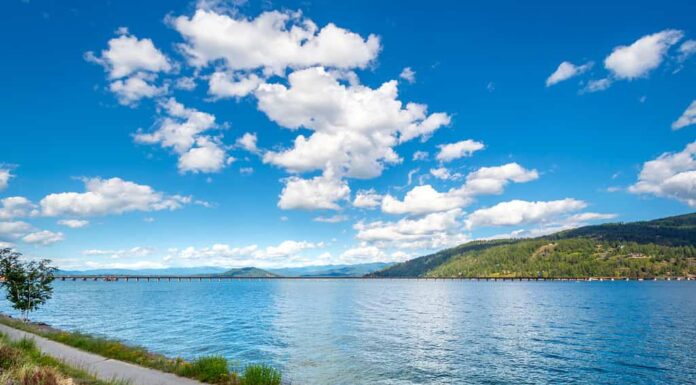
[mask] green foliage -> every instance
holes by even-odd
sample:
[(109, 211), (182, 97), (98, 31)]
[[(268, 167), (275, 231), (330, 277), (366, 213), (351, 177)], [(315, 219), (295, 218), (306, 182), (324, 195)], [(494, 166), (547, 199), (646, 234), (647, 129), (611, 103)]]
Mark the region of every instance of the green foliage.
[(182, 376), (196, 379), (204, 382), (216, 384), (224, 384), (229, 382), (230, 376), (230, 371), (228, 362), (223, 356), (206, 356), (198, 358), (192, 362), (186, 364), (181, 367), (177, 374)]
[(640, 278), (696, 275), (696, 248), (689, 246), (672, 247), (653, 244), (624, 243), (620, 242), (602, 242), (594, 239), (582, 238), (556, 240), (542, 239), (521, 240), (509, 245), (503, 245), (461, 254), (425, 274), (430, 277), (543, 277), (564, 278), (587, 277), (621, 277)]
[(621, 277), (640, 278), (696, 275), (696, 213), (646, 222), (610, 224), (583, 227), (533, 239), (511, 239), (491, 241), (475, 241), (395, 265), (370, 275), (380, 277), (547, 277), (561, 278), (566, 277)]
[(112, 381), (106, 382), (98, 380), (93, 376), (79, 369), (67, 365), (49, 356), (41, 354), (32, 340), (25, 339), (14, 342), (10, 342), (4, 335), (0, 334), (0, 384), (9, 385), (127, 385), (125, 381)]
[(245, 369), (240, 381), (241, 385), (281, 385), (281, 376), (280, 372), (273, 368), (265, 365), (248, 365)]
[[(10, 318), (0, 316), (0, 323), (44, 337), (73, 347), (109, 358), (115, 359), (166, 372), (171, 373), (209, 383), (224, 385), (235, 385), (244, 384), (243, 379), (234, 371), (230, 370), (227, 360), (221, 356), (203, 356), (191, 362), (187, 362), (180, 358), (174, 359), (150, 352), (141, 347), (127, 345), (122, 342), (98, 337), (76, 332), (67, 332), (38, 327), (30, 323), (21, 322)], [(280, 378), (280, 372), (267, 366), (258, 366), (261, 370), (254, 365), (246, 368), (252, 368), (251, 378), (276, 378)], [(41, 356), (33, 344), (33, 340), (15, 342), (15, 346), (21, 346), (29, 355), (34, 350), (36, 355)], [(263, 374), (259, 377), (254, 377), (257, 370)], [(275, 382), (261, 382), (258, 384), (275, 384)], [(0, 367), (2, 367), (2, 355), (0, 350)], [(256, 384), (255, 381), (248, 384)], [(1, 381), (0, 385), (4, 385)]]
[(12, 303), (14, 308), (21, 311), (24, 319), (28, 319), (29, 312), (36, 310), (48, 300), (52, 297), (52, 283), (54, 279), (54, 273), (56, 269), (50, 265), (50, 260), (46, 260), (25, 262), (19, 260), (21, 254), (8, 248), (0, 249), (0, 273), (3, 277), (2, 286), (6, 287), (6, 295), (8, 300)]

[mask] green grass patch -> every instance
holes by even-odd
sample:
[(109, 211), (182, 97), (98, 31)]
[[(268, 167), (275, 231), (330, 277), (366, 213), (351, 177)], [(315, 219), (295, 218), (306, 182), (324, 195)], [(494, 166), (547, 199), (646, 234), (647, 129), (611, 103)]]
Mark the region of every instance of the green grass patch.
[[(77, 332), (64, 332), (0, 315), (0, 323), (17, 329), (36, 334), (48, 339), (105, 357), (135, 364), (157, 370), (170, 373), (208, 383), (222, 385), (279, 385), (281, 381), (281, 373), (275, 369), (265, 365), (248, 365), (241, 374), (231, 369), (227, 360), (221, 356), (206, 356), (200, 357), (191, 362), (186, 361), (181, 358), (171, 358), (150, 352), (141, 347), (127, 345), (122, 342)], [(29, 352), (36, 349), (32, 341), (20, 341), (25, 351)], [(0, 348), (0, 369), (3, 364), (2, 350)]]
[(125, 385), (129, 383), (122, 381), (100, 381), (90, 374), (77, 368), (69, 366), (62, 362), (41, 353), (37, 348), (33, 340), (27, 339), (12, 342), (0, 333), (0, 384), (23, 385)]
[(280, 385), (282, 377), (279, 371), (274, 368), (264, 365), (248, 365), (245, 369), (240, 381), (240, 385)]

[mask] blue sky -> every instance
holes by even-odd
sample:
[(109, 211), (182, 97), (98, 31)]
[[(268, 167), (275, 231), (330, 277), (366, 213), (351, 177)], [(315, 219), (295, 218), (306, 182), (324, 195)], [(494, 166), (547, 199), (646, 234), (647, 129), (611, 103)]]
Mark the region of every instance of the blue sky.
[(696, 94), (694, 2), (687, 1), (643, 2), (530, 2), (499, 1), (468, 5), (436, 1), (393, 4), (370, 1), (233, 2), (207, 1), (131, 2), (9, 0), (0, 17), (2, 128), (0, 151), (0, 242), (32, 256), (51, 257), (62, 268), (201, 266), (205, 265), (273, 267), (403, 260), (473, 239), (507, 236), (532, 236), (586, 224), (648, 219), (691, 212), (696, 205)]

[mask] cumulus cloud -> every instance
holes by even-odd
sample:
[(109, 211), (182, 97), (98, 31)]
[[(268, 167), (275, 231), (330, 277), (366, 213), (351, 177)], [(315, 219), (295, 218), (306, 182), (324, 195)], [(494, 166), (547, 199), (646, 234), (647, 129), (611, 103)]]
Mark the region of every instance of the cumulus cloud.
[(26, 217), (34, 216), (38, 215), (37, 206), (25, 197), (17, 196), (13, 197), (9, 197), (0, 199), (0, 219), (8, 219)]
[(214, 72), (209, 79), (209, 88), (208, 93), (214, 97), (219, 99), (226, 98), (240, 98), (248, 95), (255, 91), (259, 85), (263, 83), (263, 79), (255, 74), (243, 74), (235, 73), (230, 75), (223, 72)]
[(696, 52), (696, 40), (690, 39), (681, 44), (679, 48), (679, 55), (678, 59), (681, 63), (687, 59)]
[(481, 195), (501, 194), (507, 184), (511, 182), (518, 183), (525, 183), (538, 178), (538, 172), (534, 170), (528, 170), (515, 163), (509, 163), (501, 166), (491, 167), (483, 167), (467, 175), (465, 183), (461, 187), (451, 189), (445, 192), (439, 192), (429, 185), (416, 186), (406, 194), (402, 201), (389, 195), (385, 196), (382, 202), (382, 211), (391, 214), (412, 214), (416, 215), (447, 210), (464, 207), (471, 203), (474, 197)]
[(373, 189), (367, 190), (359, 190), (356, 194), (353, 204), (354, 207), (370, 209), (378, 207), (381, 203), (383, 196), (379, 194)]
[(178, 195), (167, 196), (163, 193), (156, 191), (150, 186), (137, 184), (133, 182), (125, 181), (119, 178), (104, 179), (100, 178), (83, 178), (86, 192), (70, 192), (49, 194), (40, 201), (41, 213), (46, 216), (93, 216), (124, 213), (134, 211), (175, 210), (190, 202), (192, 198)]
[(462, 214), (461, 210), (455, 209), (449, 211), (429, 214), (419, 219), (412, 219), (406, 218), (392, 222), (378, 221), (367, 223), (360, 222), (353, 226), (357, 230), (356, 239), (382, 247), (393, 247), (407, 249), (434, 249), (452, 246), (469, 240), (468, 235), (462, 234), (459, 218)]
[(406, 80), (407, 82), (412, 84), (415, 83), (415, 77), (416, 73), (409, 67), (405, 67), (402, 71), (399, 76), (402, 79)]
[(692, 142), (685, 147), (681, 152), (671, 153), (664, 153), (655, 159), (644, 163), (637, 182), (633, 185), (629, 187), (628, 191), (637, 194), (647, 194), (674, 199), (684, 203), (692, 208), (696, 208), (696, 142)]
[(10, 170), (6, 169), (0, 168), (0, 190), (2, 190), (6, 189), (9, 183), (9, 181), (13, 176)]
[(214, 116), (210, 114), (186, 107), (171, 97), (166, 101), (159, 104), (166, 114), (159, 122), (155, 131), (148, 133), (140, 131), (134, 136), (135, 143), (148, 144), (158, 144), (164, 148), (170, 148), (179, 155), (178, 168), (181, 173), (191, 172), (195, 173), (199, 172), (208, 173), (219, 172), (227, 163), (227, 156), (222, 144), (218, 138), (208, 134), (207, 131), (217, 127)]
[(594, 63), (593, 62), (589, 62), (582, 65), (575, 65), (572, 63), (567, 61), (563, 61), (553, 73), (547, 78), (546, 83), (546, 87), (549, 87), (563, 81), (582, 74), (591, 69)]
[(610, 55), (605, 58), (604, 65), (616, 78), (629, 80), (645, 76), (661, 64), (669, 49), (683, 37), (683, 31), (670, 29), (649, 35), (644, 36), (628, 46), (620, 46), (615, 48)]
[(0, 221), (0, 239), (6, 240), (9, 239), (16, 239), (24, 235), (33, 230), (33, 227), (29, 224), (25, 222), (21, 221)]
[(364, 68), (375, 59), (381, 49), (379, 38), (370, 34), (366, 40), (359, 35), (330, 23), (321, 29), (312, 21), (302, 17), (301, 12), (282, 12), (276, 11), (264, 12), (252, 20), (239, 15), (220, 14), (210, 10), (198, 9), (192, 17), (180, 16), (171, 20), (171, 24), (184, 38), (186, 42), (181, 47), (192, 65), (202, 67), (217, 61), (223, 61), (227, 69), (235, 71), (249, 71), (261, 68), (265, 73), (283, 76), (286, 68), (304, 68), (312, 66), (323, 66), (348, 69), (353, 68)]
[(249, 152), (254, 153), (258, 153), (259, 151), (257, 144), (257, 137), (256, 133), (251, 133), (247, 132), (237, 139), (236, 144), (240, 147)]
[(22, 237), (22, 241), (29, 244), (36, 244), (40, 245), (45, 246), (62, 241), (64, 237), (63, 233), (59, 232), (55, 232), (44, 230), (30, 233)]
[(443, 162), (448, 162), (463, 157), (470, 157), (475, 152), (485, 148), (483, 143), (471, 140), (464, 140), (457, 142), (438, 146), (440, 150), (436, 157), (437, 160)]
[(305, 128), (314, 132), (310, 136), (298, 135), (292, 148), (278, 152), (270, 151), (263, 155), (264, 162), (273, 164), (295, 172), (303, 172), (315, 170), (330, 170), (337, 175), (358, 178), (372, 178), (380, 175), (386, 164), (393, 164), (402, 161), (393, 148), (399, 143), (421, 136), (425, 137), (450, 121), (449, 116), (443, 113), (427, 114), (426, 105), (409, 103), (404, 107), (402, 102), (397, 99), (397, 85), (395, 81), (386, 82), (376, 89), (356, 84), (344, 86), (335, 75), (322, 68), (311, 68), (292, 73), (289, 77), (289, 87), (281, 84), (262, 84), (256, 92), (260, 109), (272, 120), (282, 126), (294, 130)]
[(299, 266), (316, 263), (316, 259), (310, 258), (302, 254), (308, 251), (323, 248), (325, 244), (305, 241), (286, 240), (277, 245), (273, 245), (262, 248), (255, 244), (246, 246), (234, 247), (227, 244), (215, 244), (211, 246), (202, 248), (190, 247), (182, 249), (170, 249), (164, 261), (170, 263), (174, 262), (185, 265), (194, 266), (200, 266), (202, 260), (207, 266), (241, 267), (254, 266), (263, 268), (285, 266)]
[(487, 226), (509, 226), (533, 223), (548, 222), (555, 219), (560, 215), (579, 210), (584, 208), (588, 205), (582, 201), (570, 198), (552, 201), (538, 201), (534, 202), (519, 200), (515, 200), (499, 203), (491, 207), (477, 210), (468, 216), (465, 222), (467, 229), (470, 229)]
[(339, 202), (350, 198), (350, 189), (347, 183), (330, 175), (325, 174), (309, 179), (305, 179), (294, 176), (285, 179), (285, 185), (280, 195), (278, 207), (284, 210), (295, 209), (305, 209), (309, 210), (318, 209), (325, 209), (336, 210), (340, 209)]
[(85, 227), (89, 225), (89, 221), (85, 220), (75, 219), (66, 219), (62, 220), (59, 220), (58, 223), (60, 225), (75, 229)]
[(439, 179), (444, 180), (456, 180), (461, 178), (463, 176), (459, 173), (454, 173), (450, 172), (450, 170), (445, 167), (438, 167), (440, 168), (430, 169), (430, 174)]
[(170, 72), (173, 66), (170, 60), (158, 49), (150, 39), (140, 39), (128, 33), (126, 28), (119, 29), (120, 36), (111, 39), (108, 43), (108, 49), (102, 51), (99, 57), (90, 51), (84, 55), (87, 60), (101, 65), (108, 72), (108, 76), (112, 81), (108, 88), (116, 94), (121, 104), (130, 105), (143, 98), (157, 96), (167, 91), (164, 87), (158, 87), (152, 84), (158, 72)]
[(687, 108), (683, 113), (676, 121), (672, 123), (672, 130), (678, 130), (687, 126), (691, 125), (696, 124), (696, 100), (694, 100)]
[(159, 50), (155, 46), (151, 39), (140, 39), (127, 33), (108, 41), (108, 49), (102, 51), (98, 58), (92, 51), (85, 53), (86, 60), (102, 65), (108, 73), (111, 79), (116, 79), (126, 77), (135, 73), (144, 71), (156, 73), (157, 72), (166, 72), (172, 69), (171, 61)]
[(158, 87), (150, 83), (153, 79), (153, 77), (142, 74), (138, 74), (124, 79), (114, 80), (109, 86), (110, 91), (117, 95), (119, 103), (126, 105), (132, 105), (144, 98), (151, 98), (166, 93), (166, 87)]

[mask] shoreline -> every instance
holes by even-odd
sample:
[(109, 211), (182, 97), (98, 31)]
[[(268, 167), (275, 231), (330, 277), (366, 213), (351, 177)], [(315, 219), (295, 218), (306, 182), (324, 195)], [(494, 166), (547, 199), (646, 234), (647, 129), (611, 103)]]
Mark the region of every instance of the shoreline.
[(246, 366), (241, 370), (232, 370), (228, 360), (221, 356), (201, 356), (192, 361), (187, 361), (181, 358), (172, 358), (156, 353), (151, 352), (143, 347), (128, 345), (118, 340), (95, 336), (79, 332), (63, 331), (45, 323), (32, 321), (26, 322), (0, 312), (0, 324), (23, 333), (28, 333), (58, 344), (78, 350), (86, 354), (101, 356), (105, 359), (139, 367), (146, 370), (159, 372), (169, 376), (173, 375), (180, 379), (202, 383), (220, 385), (271, 385), (290, 384), (282, 380), (280, 371), (266, 365), (252, 364)]

